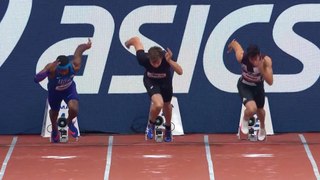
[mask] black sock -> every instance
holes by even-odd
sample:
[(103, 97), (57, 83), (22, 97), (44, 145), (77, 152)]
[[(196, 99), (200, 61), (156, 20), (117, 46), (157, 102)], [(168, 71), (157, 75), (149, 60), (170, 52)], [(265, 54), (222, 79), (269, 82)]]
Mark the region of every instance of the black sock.
[(168, 131), (171, 131), (171, 125), (165, 125), (165, 129)]

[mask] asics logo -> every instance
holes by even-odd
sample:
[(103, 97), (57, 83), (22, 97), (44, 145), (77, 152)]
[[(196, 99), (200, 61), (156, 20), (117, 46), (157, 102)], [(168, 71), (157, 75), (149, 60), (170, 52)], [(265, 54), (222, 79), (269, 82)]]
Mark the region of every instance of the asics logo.
[[(239, 75), (230, 71), (225, 65), (224, 58), (226, 45), (233, 34), (250, 24), (263, 25), (268, 25), (272, 31), (271, 38), (278, 48), (292, 57), (303, 65), (299, 72), (287, 74), (283, 73), (275, 74), (274, 78), (276, 83), (272, 86), (266, 86), (266, 92), (297, 92), (306, 90), (316, 83), (319, 77), (319, 71), (316, 67), (320, 67), (320, 52), (318, 47), (311, 41), (294, 31), (293, 27), (300, 23), (320, 23), (320, 17), (313, 14), (318, 14), (320, 3), (299, 4), (286, 8), (277, 17), (271, 18), (275, 15), (274, 4), (255, 4), (242, 7), (226, 14), (216, 22), (214, 27), (210, 27), (211, 16), (216, 14), (210, 10), (212, 4), (198, 5), (190, 5), (190, 9), (184, 21), (185, 27), (180, 34), (182, 34), (179, 54), (176, 54), (179, 64), (184, 68), (184, 76), (173, 76), (174, 93), (189, 93), (196, 66), (199, 62), (203, 63), (203, 71), (207, 79), (207, 83), (223, 91), (231, 93), (237, 93), (237, 88), (232, 85), (237, 83)], [(138, 35), (144, 43), (146, 49), (159, 43), (141, 33), (140, 28), (146, 24), (162, 24), (175, 26), (175, 18), (179, 10), (178, 5), (147, 5), (136, 8), (126, 14), (122, 21), (117, 23), (121, 25), (116, 33), (115, 19), (111, 12), (101, 6), (87, 5), (74, 5), (70, 6), (66, 5), (62, 13), (61, 24), (75, 25), (84, 24), (91, 24), (95, 30), (92, 35), (93, 47), (83, 55), (88, 55), (83, 75), (75, 77), (79, 94), (98, 94), (109, 55), (111, 45), (114, 38), (118, 38), (125, 49), (124, 42), (134, 35)], [(0, 31), (0, 41), (7, 45), (2, 47), (0, 55), (0, 67), (2, 66), (19, 41), (28, 23), (30, 17), (33, 1), (18, 0), (9, 2), (7, 11), (1, 22)], [(124, 74), (112, 76), (107, 94), (138, 94), (146, 92), (142, 80), (142, 75)], [(71, 54), (74, 50), (74, 45), (86, 42), (87, 37), (69, 37), (55, 43), (46, 49), (40, 57), (35, 72), (39, 72), (58, 52), (62, 54)], [(48, 81), (44, 80), (40, 84), (45, 90)], [(229, 83), (225, 83), (225, 79), (216, 77), (228, 77)], [(294, 83), (296, 86), (287, 86), (288, 82)], [(134, 49), (130, 48), (130, 52), (135, 55)], [(301, 51), (301, 46), (309, 51)], [(205, 31), (212, 28), (211, 32)], [(154, 11), (165, 13), (160, 14)], [(91, 81), (94, 75), (95, 80)]]

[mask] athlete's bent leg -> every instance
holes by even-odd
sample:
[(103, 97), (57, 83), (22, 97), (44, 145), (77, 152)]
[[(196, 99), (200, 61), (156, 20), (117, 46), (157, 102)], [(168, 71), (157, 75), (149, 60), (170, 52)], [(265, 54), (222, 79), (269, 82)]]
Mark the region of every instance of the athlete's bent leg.
[(69, 101), (68, 104), (68, 119), (67, 117), (68, 123), (72, 122), (73, 119), (78, 116), (79, 109), (79, 105), (78, 100), (75, 100), (73, 99)]
[(149, 115), (149, 120), (154, 123), (157, 117), (161, 111), (161, 108), (162, 110), (164, 104), (163, 99), (161, 95), (162, 94), (154, 94), (153, 96), (152, 94), (151, 101), (153, 103), (151, 103)]
[(69, 100), (68, 105), (69, 110), (68, 111), (68, 115), (67, 122), (68, 120), (69, 133), (75, 138), (77, 138), (79, 135), (79, 130), (77, 129), (72, 121), (75, 117), (77, 117), (79, 110), (79, 105), (78, 100), (72, 99), (73, 100)]
[(166, 120), (165, 127), (165, 137), (164, 141), (167, 142), (171, 142), (172, 140), (171, 124), (172, 114), (172, 106), (171, 102), (165, 102), (163, 108), (164, 115)]
[(151, 96), (151, 104), (149, 113), (149, 117), (148, 124), (146, 129), (145, 138), (148, 139), (153, 139), (154, 136), (155, 124), (156, 119), (161, 111), (161, 110), (163, 107), (163, 99), (161, 95), (157, 93)]
[(265, 140), (266, 136), (265, 123), (265, 112), (264, 108), (258, 108), (257, 111), (257, 115), (260, 122), (260, 129), (258, 135), (258, 140), (262, 141)]
[(243, 134), (248, 134), (249, 131), (248, 126), (248, 120), (256, 113), (257, 109), (257, 107), (255, 101), (251, 100), (247, 102), (246, 101), (245, 108), (245, 109), (243, 117), (241, 121), (240, 128)]
[(60, 140), (58, 130), (57, 120), (59, 112), (59, 110), (54, 110), (50, 109), (49, 112), (49, 114), (51, 122), (52, 129), (51, 136), (51, 142), (57, 143), (58, 141), (59, 143), (59, 138)]

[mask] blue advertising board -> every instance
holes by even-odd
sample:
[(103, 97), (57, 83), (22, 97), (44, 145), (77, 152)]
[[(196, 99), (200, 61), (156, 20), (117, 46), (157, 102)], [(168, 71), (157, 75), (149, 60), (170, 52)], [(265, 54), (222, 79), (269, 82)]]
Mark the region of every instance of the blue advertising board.
[(320, 3), (316, 1), (291, 0), (275, 1), (258, 0), (240, 1), (230, 0), (220, 1), (188, 0), (180, 1), (174, 0), (152, 1), (147, 0), (131, 1), (106, 1), (98, 0), (92, 1), (80, 0), (76, 1), (2, 0), (0, 4), (0, 102), (0, 134), (40, 134), (44, 114), (47, 95), (46, 80), (38, 84), (33, 82), (34, 75), (61, 54), (72, 55), (78, 44), (86, 42), (89, 37), (92, 41), (92, 48), (84, 53), (81, 71), (75, 78), (80, 99), (79, 126), (82, 132), (130, 133), (143, 132), (147, 119), (150, 102), (143, 85), (142, 78), (144, 70), (136, 61), (134, 49), (127, 49), (123, 43), (132, 36), (139, 36), (146, 49), (155, 45), (171, 49), (174, 57), (184, 70), (183, 76), (173, 75), (174, 96), (178, 99), (183, 127), (185, 133), (236, 133), (242, 105), (237, 91), (236, 84), (241, 72), (240, 66), (232, 53), (227, 55), (227, 43), (236, 38), (244, 48), (253, 43), (259, 45), (262, 52), (270, 56), (273, 61), (274, 82), (272, 86), (265, 85), (274, 131), (278, 133), (285, 132), (304, 132), (319, 131), (320, 123), (319, 119), (320, 85), (319, 79), (320, 69), (319, 31), (320, 27)]

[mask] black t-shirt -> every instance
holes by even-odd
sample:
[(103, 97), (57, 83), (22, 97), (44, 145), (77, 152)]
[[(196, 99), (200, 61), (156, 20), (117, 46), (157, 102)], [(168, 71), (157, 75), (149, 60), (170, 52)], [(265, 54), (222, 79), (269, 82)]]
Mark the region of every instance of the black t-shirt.
[(136, 52), (136, 56), (138, 61), (140, 65), (144, 67), (146, 71), (145, 70), (144, 76), (145, 78), (149, 78), (153, 80), (160, 81), (164, 81), (171, 82), (172, 78), (171, 77), (171, 68), (165, 58), (163, 58), (161, 63), (159, 67), (156, 68), (151, 65), (149, 59), (147, 55), (148, 54), (143, 51), (145, 50), (139, 50)]

